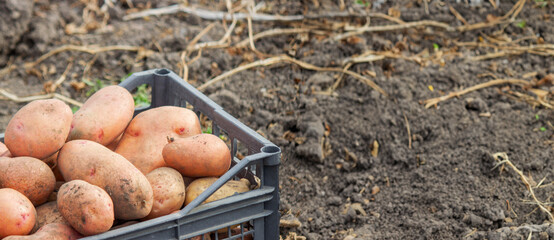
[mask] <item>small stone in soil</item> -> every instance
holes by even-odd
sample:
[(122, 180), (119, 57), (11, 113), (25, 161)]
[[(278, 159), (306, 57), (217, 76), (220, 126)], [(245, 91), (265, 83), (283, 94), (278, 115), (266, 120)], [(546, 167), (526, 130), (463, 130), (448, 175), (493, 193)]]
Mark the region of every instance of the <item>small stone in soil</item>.
[(296, 153), (299, 158), (308, 160), (309, 161), (319, 163), (323, 163), (323, 152), (320, 144), (314, 141), (310, 141), (312, 142), (305, 143), (301, 145), (296, 148)]
[(372, 165), (372, 163), (373, 161), (364, 157), (361, 157), (358, 164), (356, 165), (363, 169), (369, 169)]
[(330, 205), (337, 206), (339, 206), (341, 204), (342, 200), (339, 196), (333, 196), (329, 198), (327, 203)]
[(467, 100), (466, 98), (465, 105), (466, 109), (470, 110), (474, 110), (480, 112), (486, 112), (488, 111), (488, 107), (486, 103), (480, 98), (468, 98)]
[(348, 208), (346, 214), (344, 216), (344, 221), (348, 223), (349, 222), (353, 222), (357, 217), (356, 211), (352, 208)]

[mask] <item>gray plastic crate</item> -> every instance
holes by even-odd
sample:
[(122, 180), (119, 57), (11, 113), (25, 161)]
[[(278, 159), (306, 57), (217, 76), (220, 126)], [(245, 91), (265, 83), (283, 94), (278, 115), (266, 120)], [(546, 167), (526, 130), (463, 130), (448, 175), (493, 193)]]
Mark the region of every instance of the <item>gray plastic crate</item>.
[[(146, 84), (150, 85), (152, 89), (152, 98), (151, 105), (147, 107), (136, 109), (135, 114), (151, 108), (162, 106), (169, 106), (192, 107), (198, 115), (202, 113), (212, 121), (212, 133), (216, 135), (226, 134), (231, 142), (231, 149), (232, 157), (236, 155), (240, 143), (248, 149), (248, 154), (241, 160), (233, 157), (231, 169), (217, 180), (214, 184), (188, 205), (177, 213), (142, 222), (96, 235), (83, 238), (88, 240), (107, 239), (188, 239), (225, 228), (229, 237), (221, 238), (212, 233), (212, 239), (244, 239), (248, 236), (252, 236), (256, 239), (279, 239), (279, 213), (278, 170), (280, 162), (281, 151), (278, 147), (227, 113), (217, 104), (187, 83), (174, 73), (166, 69), (157, 69), (135, 73), (119, 85), (133, 92), (139, 85)], [(200, 205), (205, 200), (228, 180), (240, 178), (247, 178), (253, 183), (255, 174), (261, 181), (260, 188), (216, 201)], [(240, 233), (231, 236), (230, 232), (233, 225), (239, 225)], [(0, 137), (3, 142), (3, 133)]]

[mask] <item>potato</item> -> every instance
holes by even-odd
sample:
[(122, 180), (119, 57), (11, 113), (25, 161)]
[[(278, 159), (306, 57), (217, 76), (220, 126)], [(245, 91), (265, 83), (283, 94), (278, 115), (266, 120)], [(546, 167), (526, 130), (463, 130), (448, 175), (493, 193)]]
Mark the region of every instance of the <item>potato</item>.
[(192, 111), (185, 108), (170, 106), (165, 106), (148, 110), (139, 114), (131, 121), (117, 147), (116, 152), (120, 154), (136, 166), (145, 175), (157, 168), (166, 166), (162, 154), (163, 147), (168, 143), (166, 138), (181, 138), (199, 134), (201, 133), (200, 123), (196, 114)]
[(69, 225), (69, 224), (61, 214), (58, 210), (56, 201), (51, 201), (46, 203), (45, 203), (37, 207), (36, 208), (37, 215), (36, 224), (31, 232), (32, 233), (36, 232), (39, 229), (44, 226), (48, 224), (55, 223), (61, 223)]
[(0, 188), (0, 239), (12, 235), (26, 235), (31, 231), (36, 221), (36, 211), (31, 201), (18, 191), (8, 188)]
[(14, 158), (0, 157), (0, 184), (0, 188), (12, 188), (22, 193), (36, 206), (46, 202), (49, 196), (54, 190), (56, 180), (54, 174), (47, 164), (38, 159), (30, 157), (16, 157)]
[(51, 223), (46, 225), (41, 228), (35, 233), (31, 235), (25, 236), (12, 236), (2, 239), (5, 240), (75, 240), (81, 238), (82, 236), (70, 226), (66, 224), (60, 223)]
[(71, 125), (71, 131), (69, 132), (68, 141), (82, 139), (94, 141), (106, 146), (114, 141), (118, 136), (122, 134), (133, 117), (134, 109), (134, 101), (132, 95), (124, 88), (116, 85), (112, 85), (101, 89), (92, 95), (74, 115)]
[[(217, 231), (218, 238), (216, 239), (225, 239), (230, 237), (227, 228), (225, 228)], [(231, 227), (231, 236), (241, 235), (241, 229), (239, 225), (238, 225)], [(244, 240), (252, 240), (253, 238), (252, 234), (244, 236)], [(245, 228), (244, 231), (245, 232), (249, 230), (250, 229)], [(246, 225), (245, 223), (244, 225)], [(240, 240), (240, 237), (239, 238)]]
[(107, 231), (112, 227), (114, 220), (114, 208), (112, 200), (106, 191), (99, 187), (81, 180), (72, 180), (62, 185), (58, 193), (57, 206), (60, 213), (74, 229), (85, 236), (99, 234)]
[[(249, 191), (250, 182), (246, 179), (240, 179), (239, 181), (235, 180), (231, 180), (226, 183), (202, 203), (207, 203), (228, 197), (233, 195), (237, 193), (241, 193)], [(185, 205), (188, 205), (190, 203), (210, 186), (219, 178), (213, 177), (206, 177), (204, 178), (199, 178), (193, 181), (186, 189), (186, 194)]]
[(172, 168), (164, 167), (153, 170), (148, 174), (146, 176), (152, 187), (154, 195), (154, 200), (152, 209), (149, 215), (142, 220), (146, 220), (170, 214), (174, 211), (179, 210), (183, 205), (185, 198), (185, 187), (183, 179), (180, 173)]
[(128, 161), (120, 155), (111, 151), (101, 144), (87, 140), (74, 140), (66, 143), (60, 151), (58, 159), (58, 165), (64, 179), (68, 181), (80, 179), (102, 188), (109, 194), (113, 201), (115, 212), (115, 218), (123, 220), (131, 220), (143, 218), (149, 214), (152, 208), (153, 200), (153, 193), (152, 188), (146, 177), (134, 166)]
[(11, 154), (8, 149), (4, 143), (0, 142), (0, 157), (11, 157)]
[(164, 147), (162, 153), (164, 159), (167, 165), (177, 170), (186, 177), (218, 177), (224, 174), (229, 169), (231, 162), (231, 154), (225, 142), (215, 135), (209, 134), (200, 134), (193, 136), (175, 140)]
[(65, 142), (71, 126), (72, 112), (69, 106), (60, 100), (53, 99), (47, 100), (37, 100), (30, 103), (19, 110), (12, 118), (9, 122), (6, 128), (4, 142), (13, 156), (28, 156), (40, 159), (43, 159), (53, 154), (61, 148)]

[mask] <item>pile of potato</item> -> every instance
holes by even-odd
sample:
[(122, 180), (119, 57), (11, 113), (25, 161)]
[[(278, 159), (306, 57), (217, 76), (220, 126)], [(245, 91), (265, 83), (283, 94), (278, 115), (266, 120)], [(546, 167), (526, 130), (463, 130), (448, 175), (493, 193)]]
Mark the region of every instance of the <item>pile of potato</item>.
[[(167, 106), (149, 109), (133, 117), (134, 103), (132, 95), (125, 89), (119, 86), (109, 86), (100, 90), (90, 97), (74, 115), (64, 102), (54, 99), (33, 101), (18, 111), (9, 122), (5, 134), (4, 145), (0, 143), (0, 239), (72, 239), (106, 232), (113, 228), (114, 222), (142, 221), (173, 213), (188, 204), (230, 168), (231, 155), (226, 143), (217, 136), (202, 133), (197, 114), (185, 108)], [(212, 201), (250, 190), (249, 180), (240, 181), (230, 181), (204, 202)]]

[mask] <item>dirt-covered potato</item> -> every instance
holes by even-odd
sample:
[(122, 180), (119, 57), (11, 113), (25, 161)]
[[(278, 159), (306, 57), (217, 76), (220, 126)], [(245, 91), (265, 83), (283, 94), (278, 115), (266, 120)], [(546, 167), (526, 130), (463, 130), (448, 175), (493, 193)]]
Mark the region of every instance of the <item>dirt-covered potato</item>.
[(36, 222), (36, 211), (31, 201), (18, 191), (8, 188), (0, 188), (0, 239), (12, 235), (26, 235), (31, 231)]
[(61, 214), (58, 210), (56, 201), (52, 201), (45, 203), (37, 207), (36, 208), (37, 216), (36, 223), (31, 233), (35, 232), (42, 227), (48, 224), (53, 223), (60, 223), (69, 224)]
[(134, 101), (132, 95), (124, 88), (116, 85), (112, 85), (101, 89), (88, 98), (81, 108), (74, 114), (68, 138), (68, 141), (82, 139), (94, 141), (106, 146), (114, 141), (117, 137), (121, 135), (133, 117), (134, 109)]
[(167, 138), (182, 138), (199, 134), (201, 133), (201, 127), (197, 115), (189, 109), (171, 106), (165, 106), (148, 110), (139, 114), (131, 121), (117, 147), (116, 152), (120, 154), (136, 166), (143, 174), (147, 174), (157, 168), (166, 166), (162, 154), (162, 150), (167, 143)]
[(60, 100), (53, 99), (47, 100), (36, 100), (26, 105), (17, 112), (8, 123), (5, 134), (4, 142), (13, 156), (28, 156), (40, 159), (43, 159), (53, 154), (61, 148), (65, 142), (69, 132), (73, 115), (69, 106)]
[(5, 240), (74, 240), (78, 239), (83, 236), (75, 230), (70, 226), (66, 224), (60, 223), (50, 223), (42, 227), (35, 233), (31, 235), (25, 236), (12, 236), (2, 239)]
[(152, 188), (146, 177), (132, 164), (120, 155), (111, 151), (101, 144), (87, 140), (74, 140), (66, 143), (60, 151), (58, 159), (58, 166), (65, 180), (69, 181), (78, 179), (86, 181), (102, 188), (109, 194), (113, 201), (115, 213), (115, 218), (123, 220), (131, 220), (143, 218), (149, 214), (151, 210), (153, 202), (153, 195)]
[[(237, 193), (241, 193), (249, 191), (250, 182), (246, 179), (242, 179), (238, 180), (231, 180), (226, 183), (202, 203), (207, 203), (228, 197), (233, 195)], [(188, 205), (190, 203), (210, 186), (219, 178), (214, 177), (196, 178), (186, 189), (186, 194), (185, 205)]]
[(38, 159), (30, 157), (18, 157), (12, 158), (4, 157), (0, 157), (0, 188), (12, 188), (22, 193), (36, 206), (46, 202), (50, 194), (54, 191), (56, 180), (54, 174), (47, 164)]
[(152, 209), (149, 215), (142, 220), (145, 220), (167, 215), (175, 211), (180, 209), (183, 205), (185, 198), (185, 187), (183, 179), (179, 172), (169, 167), (163, 167), (154, 170), (148, 174), (146, 176), (152, 187), (154, 195), (154, 200)]
[(215, 135), (209, 134), (200, 134), (193, 136), (180, 139), (176, 139), (172, 142), (167, 144), (163, 149), (162, 154), (167, 165), (179, 171), (183, 176), (192, 177), (218, 177), (224, 174), (229, 169), (231, 162), (231, 154), (225, 142)]
[(60, 213), (74, 229), (85, 236), (94, 235), (108, 231), (112, 227), (114, 220), (114, 208), (112, 200), (108, 194), (101, 188), (81, 180), (72, 180), (62, 185), (58, 193), (57, 206)]

